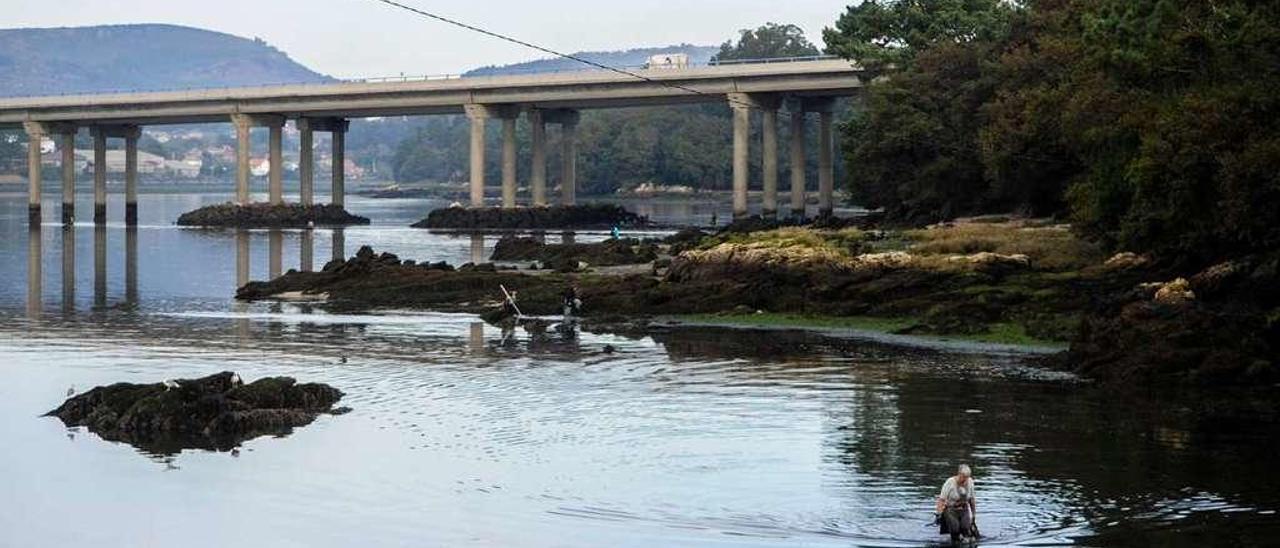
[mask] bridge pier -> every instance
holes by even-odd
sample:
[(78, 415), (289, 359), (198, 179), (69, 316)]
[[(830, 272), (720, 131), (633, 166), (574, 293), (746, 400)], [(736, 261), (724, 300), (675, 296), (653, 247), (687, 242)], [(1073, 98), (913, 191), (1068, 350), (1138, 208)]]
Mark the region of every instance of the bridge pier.
[(314, 205), (314, 131), (327, 131), (331, 133), (332, 149), (332, 194), (331, 201), (333, 205), (343, 206), (345, 202), (345, 134), (349, 127), (349, 121), (339, 118), (315, 118), (301, 117), (295, 120), (295, 125), (300, 134), (299, 175), (299, 191), (300, 203), (305, 206)]
[(734, 220), (746, 217), (748, 213), (749, 154), (750, 110), (748, 105), (733, 99), (734, 95), (743, 94), (730, 94), (733, 125), (732, 181), (732, 211)]
[(314, 202), (314, 133), (308, 118), (300, 118), (295, 121), (295, 125), (299, 132), (300, 145), (299, 154), (299, 199), (302, 206), (311, 206)]
[(502, 155), (502, 203), (504, 208), (516, 208), (517, 188), (517, 168), (516, 117), (512, 116), (508, 117), (504, 116), (502, 120), (503, 132)]
[(829, 217), (833, 215), (833, 194), (834, 180), (833, 157), (833, 137), (832, 133), (833, 119), (830, 103), (828, 101), (826, 105), (819, 113), (819, 154), (818, 158), (819, 164), (818, 176), (819, 182), (819, 217)]
[(34, 122), (25, 122), (24, 128), (28, 138), (28, 203), (29, 225), (35, 227), (40, 225), (42, 221), (41, 205), (42, 201), (42, 168), (41, 147), (43, 139), (47, 132), (45, 125)]
[(106, 222), (106, 178), (107, 174), (106, 157), (106, 135), (100, 128), (95, 126), (91, 130), (94, 149), (93, 185), (94, 205), (93, 223), (102, 224)]
[(469, 169), (470, 185), (470, 205), (474, 208), (484, 207), (485, 171), (485, 142), (486, 122), (490, 114), (490, 109), (483, 105), (469, 104), (464, 106), (465, 112), (470, 121)]
[[(250, 190), (251, 170), (250, 164), (252, 151), (251, 138), (252, 127), (268, 127), (270, 132), (269, 155), (270, 168), (269, 175), (269, 189), (270, 199), (273, 204), (282, 203), (282, 185), (280, 177), (282, 173), (281, 148), (281, 132), (285, 120), (283, 116), (264, 114), (245, 114), (235, 113), (231, 115), (231, 120), (235, 127), (237, 142), (236, 167), (236, 204), (245, 206), (251, 202)], [(277, 202), (278, 197), (281, 201)]]
[(269, 143), (268, 150), (269, 172), (269, 203), (274, 206), (283, 205), (283, 185), (282, 176), (283, 172), (282, 141), (283, 118), (279, 124), (269, 125)]
[(74, 130), (62, 133), (61, 151), (62, 175), (62, 189), (61, 220), (64, 225), (74, 225), (75, 175), (75, 159), (74, 142), (76, 136)]
[(125, 158), (126, 162), (125, 177), (125, 216), (126, 226), (133, 227), (137, 225), (138, 219), (137, 187), (138, 179), (138, 142), (141, 132), (138, 127), (134, 126), (125, 133)]
[(549, 122), (561, 124), (562, 163), (561, 168), (561, 204), (567, 206), (576, 206), (577, 127), (580, 120), (579, 111), (562, 109), (560, 110), (548, 111), (544, 112), (544, 119)]
[(777, 217), (778, 158), (777, 129), (778, 112), (777, 103), (765, 107), (762, 111), (762, 166), (763, 176), (762, 217), (771, 220)]
[(342, 119), (334, 119), (331, 128), (331, 158), (332, 162), (331, 169), (331, 204), (340, 207), (345, 207), (345, 134), (349, 128), (349, 121)]
[(547, 205), (546, 192), (546, 125), (542, 110), (534, 108), (529, 110), (529, 120), (531, 127), (531, 161), (530, 182), (532, 198), (531, 202), (534, 207), (542, 207)]
[(791, 180), (790, 191), (791, 217), (796, 220), (803, 220), (806, 215), (806, 164), (805, 141), (805, 112), (798, 102), (791, 107), (790, 176)]

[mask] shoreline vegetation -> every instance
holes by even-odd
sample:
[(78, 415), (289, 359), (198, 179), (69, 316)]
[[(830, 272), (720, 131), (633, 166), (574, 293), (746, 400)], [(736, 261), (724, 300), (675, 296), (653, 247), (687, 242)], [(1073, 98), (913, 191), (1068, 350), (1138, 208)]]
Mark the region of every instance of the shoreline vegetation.
[(1167, 384), (1189, 386), (1269, 386), (1275, 378), (1273, 339), (1277, 321), (1267, 299), (1249, 300), (1275, 278), (1275, 258), (1217, 266), (1190, 278), (1150, 258), (1130, 253), (1111, 254), (1075, 235), (1067, 225), (1041, 219), (988, 216), (911, 229), (856, 228), (847, 222), (822, 224), (833, 228), (781, 226), (755, 218), (739, 222), (713, 235), (689, 228), (663, 239), (618, 239), (596, 243), (548, 244), (534, 238), (509, 236), (499, 243), (495, 262), (454, 266), (441, 263), (419, 264), (364, 247), (352, 259), (331, 261), (321, 272), (290, 272), (274, 280), (248, 283), (236, 292), (240, 300), (310, 297), (342, 309), (399, 308), (472, 312), (495, 324), (512, 321), (502, 310), (502, 286), (518, 292), (520, 309), (529, 316), (557, 316), (566, 290), (574, 286), (585, 304), (580, 314), (588, 328), (625, 331), (678, 324), (882, 333), (919, 342), (943, 341), (1057, 352), (1040, 363), (1120, 388)]

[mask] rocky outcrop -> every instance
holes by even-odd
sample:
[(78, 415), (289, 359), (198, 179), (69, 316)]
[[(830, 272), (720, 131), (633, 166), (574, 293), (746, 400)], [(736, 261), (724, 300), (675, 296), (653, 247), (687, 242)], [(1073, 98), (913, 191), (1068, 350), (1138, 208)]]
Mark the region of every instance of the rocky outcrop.
[(548, 268), (563, 271), (574, 271), (579, 263), (586, 263), (593, 266), (610, 266), (632, 264), (641, 264), (651, 262), (657, 258), (657, 245), (632, 238), (612, 239), (594, 243), (571, 243), (549, 244), (531, 237), (505, 236), (499, 240), (490, 259), (496, 261), (538, 261)]
[(434, 210), (423, 220), (410, 226), (416, 228), (443, 229), (606, 229), (616, 226), (626, 228), (642, 227), (649, 224), (647, 219), (628, 211), (621, 206), (609, 204), (590, 204), (586, 205), (508, 208), (493, 207), (485, 208), (467, 208), (458, 206)]
[(1169, 282), (1140, 284), (1128, 292), (1121, 292), (1087, 317), (1064, 359), (1064, 366), (1112, 386), (1141, 387), (1156, 384), (1176, 384), (1192, 386), (1234, 385), (1259, 386), (1280, 381), (1280, 255), (1274, 254), (1220, 263), (1188, 277), (1176, 277)]
[(249, 439), (265, 435), (283, 435), (310, 423), (323, 413), (341, 413), (346, 409), (333, 409), (344, 393), (328, 385), (312, 383), (300, 384), (290, 377), (268, 377), (244, 385), (233, 372), (223, 372), (199, 379), (174, 380), (151, 384), (120, 383), (99, 387), (71, 398), (45, 416), (57, 416), (68, 427), (83, 426), (107, 440), (124, 442), (153, 453), (170, 454), (189, 448), (228, 450)]
[(369, 218), (352, 215), (340, 206), (329, 204), (306, 206), (299, 204), (274, 205), (266, 203), (257, 203), (244, 205), (225, 203), (204, 207), (184, 214), (179, 217), (177, 225), (185, 226), (252, 228), (301, 228), (309, 226), (341, 226), (370, 224)]

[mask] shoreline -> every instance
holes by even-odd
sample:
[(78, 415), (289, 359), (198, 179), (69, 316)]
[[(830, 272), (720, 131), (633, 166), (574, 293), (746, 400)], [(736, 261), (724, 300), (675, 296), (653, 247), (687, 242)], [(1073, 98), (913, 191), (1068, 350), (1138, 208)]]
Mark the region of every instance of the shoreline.
[[(768, 320), (759, 321), (752, 315), (696, 315), (681, 315), (657, 316), (648, 321), (648, 325), (669, 328), (688, 328), (709, 327), (735, 329), (747, 331), (802, 331), (845, 340), (860, 340), (900, 347), (936, 350), (950, 352), (984, 354), (989, 355), (1052, 356), (1068, 350), (1069, 344), (1049, 341), (1037, 341), (1033, 343), (1000, 342), (986, 339), (980, 336), (913, 334), (894, 333), (893, 325), (910, 324), (907, 320), (899, 324), (896, 320), (876, 318), (811, 318), (812, 323), (805, 323), (803, 318), (795, 317), (798, 321), (790, 323), (773, 323)], [(826, 320), (836, 320), (848, 326), (822, 325)], [(878, 323), (883, 323), (883, 327), (874, 327)]]

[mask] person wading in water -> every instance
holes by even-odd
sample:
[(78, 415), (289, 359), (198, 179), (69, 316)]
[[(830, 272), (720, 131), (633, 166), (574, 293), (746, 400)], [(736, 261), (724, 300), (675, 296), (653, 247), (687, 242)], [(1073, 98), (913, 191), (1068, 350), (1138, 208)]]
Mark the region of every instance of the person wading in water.
[(939, 534), (949, 534), (953, 543), (958, 542), (963, 538), (975, 539), (979, 536), (975, 522), (976, 510), (976, 501), (971, 470), (968, 465), (962, 464), (958, 467), (957, 474), (946, 480), (937, 499), (936, 506), (936, 522), (940, 527)]

